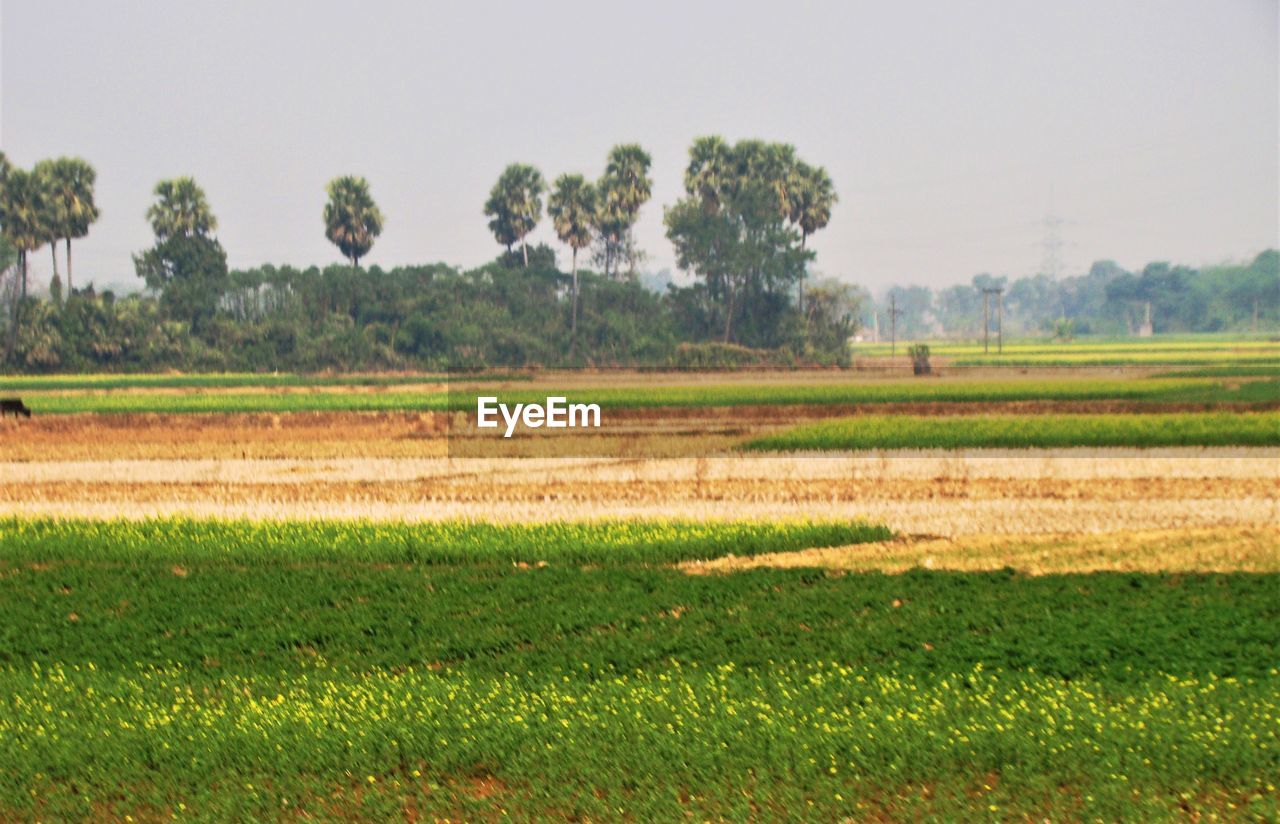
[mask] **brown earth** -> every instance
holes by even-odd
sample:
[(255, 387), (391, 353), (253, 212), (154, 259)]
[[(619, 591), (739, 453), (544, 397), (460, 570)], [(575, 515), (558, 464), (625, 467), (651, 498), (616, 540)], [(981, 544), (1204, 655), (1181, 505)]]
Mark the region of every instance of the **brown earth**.
[(1034, 575), (1074, 572), (1280, 572), (1280, 526), (1239, 527), (1150, 531), (1125, 531), (1096, 535), (974, 535), (961, 538), (906, 538), (888, 542), (806, 550), (749, 557), (730, 557), (680, 564), (690, 574), (722, 573), (762, 567), (790, 568), (815, 567), (849, 571), (898, 573), (915, 568), (964, 571), (979, 571), (1011, 568)]
[[(614, 518), (769, 519), (864, 519), (886, 524), (903, 534), (946, 536), (1066, 533), (1089, 534), (1136, 530), (1266, 526), (1280, 522), (1280, 450), (1252, 448), (890, 451), (805, 456), (720, 454), (701, 457), (654, 457), (640, 449), (620, 457), (449, 458), (443, 436), (444, 416), (430, 413), (291, 413), (287, 414), (83, 415), (43, 418), (0, 426), (0, 514), (100, 517), (192, 516), (266, 518), (361, 518), (416, 521), (455, 518), (513, 521)], [(653, 427), (650, 410), (632, 410), (631, 447), (649, 438), (686, 447), (729, 446), (738, 436), (716, 431), (717, 426), (740, 431), (793, 423), (812, 408), (750, 407), (745, 410), (685, 410)]]

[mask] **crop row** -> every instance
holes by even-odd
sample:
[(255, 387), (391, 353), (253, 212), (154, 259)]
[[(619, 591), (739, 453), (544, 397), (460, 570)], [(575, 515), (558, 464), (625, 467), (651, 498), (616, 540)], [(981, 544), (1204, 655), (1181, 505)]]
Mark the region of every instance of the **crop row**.
[(466, 521), (448, 521), (423, 523), (324, 521), (215, 521), (178, 519), (87, 521), (9, 518), (0, 520), (0, 558), (11, 561), (72, 560), (76, 561), (140, 563), (156, 560), (176, 563), (229, 562), (237, 565), (322, 562), (410, 564), (563, 563), (666, 563), (734, 554), (747, 555), (886, 540), (893, 534), (885, 527), (857, 522), (765, 522), (608, 521), (501, 525)]
[(910, 415), (872, 415), (807, 424), (749, 441), (743, 448), (754, 451), (807, 451), (830, 450), (1003, 448), (1234, 446), (1280, 446), (1280, 412), (1256, 413), (1089, 414), (999, 415), (964, 415), (937, 417)]
[[(100, 818), (147, 810), (151, 816), (231, 820), (269, 817), (400, 818), (407, 806), (433, 817), (491, 817), (513, 807), (525, 818), (678, 820), (683, 818), (829, 820), (932, 815), (995, 818), (1163, 819), (1207, 805), (1230, 804), (1237, 817), (1274, 815), (1280, 768), (1280, 672), (1259, 679), (1161, 678), (1125, 688), (984, 667), (915, 679), (827, 661), (751, 670), (693, 665), (596, 678), (490, 677), (413, 667), (357, 673), (319, 668), (286, 676), (196, 676), (181, 668), (147, 669), (124, 676), (74, 664), (0, 670), (0, 765), (0, 802), (9, 814), (50, 818)], [(1219, 792), (1223, 800), (1187, 794)]]

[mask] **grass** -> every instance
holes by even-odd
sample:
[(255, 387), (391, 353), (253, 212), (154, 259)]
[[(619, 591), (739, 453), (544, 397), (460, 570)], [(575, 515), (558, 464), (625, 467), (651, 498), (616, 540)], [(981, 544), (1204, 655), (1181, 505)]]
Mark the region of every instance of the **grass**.
[(97, 392), (91, 393), (31, 392), (22, 397), (36, 414), (103, 413), (222, 413), (342, 411), (475, 411), (477, 395), (496, 395), (503, 403), (542, 402), (550, 395), (562, 394), (572, 402), (598, 403), (603, 408), (718, 407), (773, 405), (853, 405), (895, 403), (964, 403), (1066, 401), (1125, 401), (1137, 403), (1280, 404), (1280, 379), (1228, 381), (1205, 378), (1097, 379), (1062, 378), (1049, 380), (898, 380), (828, 383), (787, 383), (783, 382), (665, 385), (658, 378), (646, 385), (563, 388), (549, 380), (545, 387), (477, 389), (465, 386), (447, 391), (309, 392)]
[(1227, 446), (1280, 446), (1280, 413), (1217, 413), (1128, 414), (960, 415), (943, 417), (874, 415), (808, 424), (748, 441), (742, 448), (751, 451), (815, 451), (822, 450), (1008, 448)]
[[(269, 527), (191, 521), (144, 525), (8, 521), (0, 545), (0, 808), (0, 818), (105, 819), (443, 818), (736, 819), (1168, 819), (1192, 816), (1275, 817), (1280, 758), (1280, 576), (1263, 574), (1118, 574), (1021, 576), (1012, 572), (872, 574), (770, 569), (696, 577), (654, 561), (689, 555), (662, 543), (677, 526), (572, 526), (586, 549), (550, 554), (548, 565), (510, 563), (573, 542), (517, 527), (452, 525), (448, 534), (424, 528), (422, 544), (477, 545), (474, 562), (414, 563), (402, 553), (412, 529), (354, 525)], [(748, 536), (796, 546), (832, 539), (795, 525), (767, 530), (731, 525), (685, 536), (721, 554)], [(599, 536), (619, 534), (656, 548), (622, 552)], [(526, 547), (528, 555), (488, 551), (489, 546)]]

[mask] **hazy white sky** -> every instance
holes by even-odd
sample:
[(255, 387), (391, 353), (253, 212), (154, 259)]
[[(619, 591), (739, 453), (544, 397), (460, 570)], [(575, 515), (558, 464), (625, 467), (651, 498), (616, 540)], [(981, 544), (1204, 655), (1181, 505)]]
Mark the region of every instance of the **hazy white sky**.
[[(637, 234), (654, 270), (672, 265), (661, 209), (679, 197), (688, 144), (707, 133), (792, 142), (804, 158), (828, 167), (842, 199), (828, 228), (813, 239), (820, 271), (879, 290), (894, 281), (946, 286), (983, 271), (1018, 276), (1039, 270), (1045, 214), (1062, 215), (1063, 258), (1070, 274), (1103, 257), (1134, 268), (1156, 258), (1196, 264), (1248, 256), (1280, 243), (1280, 68), (1277, 0), (1090, 0), (1086, 2), (650, 2), (431, 3), (427, 2), (75, 2), (4, 0), (0, 4), (0, 146), (18, 165), (61, 154), (81, 155), (96, 164), (102, 218), (76, 250), (76, 281), (121, 282), (133, 277), (129, 255), (152, 242), (144, 214), (157, 179), (191, 173), (208, 191), (232, 265), (336, 263), (341, 257), (322, 235), (325, 181), (344, 172), (367, 176), (388, 222), (367, 263), (445, 262), (472, 267), (498, 252), (481, 211), (487, 192), (507, 162), (531, 162), (550, 179), (566, 171), (598, 176), (611, 144), (636, 141), (653, 154), (654, 198), (644, 210)], [(554, 240), (545, 221), (536, 239)]]

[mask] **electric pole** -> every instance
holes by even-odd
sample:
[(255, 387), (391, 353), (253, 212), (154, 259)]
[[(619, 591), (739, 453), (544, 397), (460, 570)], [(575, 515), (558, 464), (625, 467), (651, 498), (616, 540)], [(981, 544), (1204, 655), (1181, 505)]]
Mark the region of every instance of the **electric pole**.
[(888, 312), (890, 319), (891, 343), (891, 358), (896, 355), (896, 321), (903, 311), (896, 308), (896, 294), (890, 293), (890, 307)]

